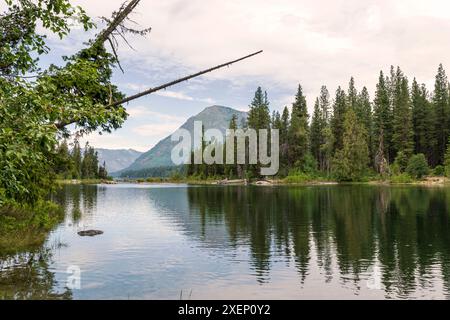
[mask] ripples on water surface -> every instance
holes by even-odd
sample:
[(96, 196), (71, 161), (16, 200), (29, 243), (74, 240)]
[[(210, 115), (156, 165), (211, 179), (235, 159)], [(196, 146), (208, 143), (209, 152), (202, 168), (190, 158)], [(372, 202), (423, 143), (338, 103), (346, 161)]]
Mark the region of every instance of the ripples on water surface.
[[(0, 256), (0, 297), (31, 298), (120, 299), (215, 299), (311, 299), (450, 298), (450, 189), (442, 188), (351, 186), (285, 187), (190, 187), (182, 185), (120, 185), (67, 186), (55, 197), (66, 209), (66, 220), (52, 232), (43, 248), (12, 257)], [(67, 290), (67, 268), (73, 266), (81, 269), (81, 289)], [(77, 231), (100, 228), (105, 234), (93, 238), (77, 236)]]

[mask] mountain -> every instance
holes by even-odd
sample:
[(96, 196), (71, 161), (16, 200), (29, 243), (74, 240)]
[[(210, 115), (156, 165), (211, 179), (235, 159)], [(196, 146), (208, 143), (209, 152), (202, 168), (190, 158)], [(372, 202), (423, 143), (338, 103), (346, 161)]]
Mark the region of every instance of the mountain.
[[(227, 107), (215, 105), (208, 107), (198, 114), (188, 119), (180, 128), (187, 129), (193, 136), (194, 121), (202, 121), (205, 129), (215, 128), (220, 130), (224, 133), (228, 127), (233, 114), (237, 116), (237, 124), (240, 126), (246, 121), (247, 113)], [(172, 149), (178, 142), (171, 142), (171, 135), (162, 140), (151, 149), (140, 156), (127, 168), (121, 171), (123, 172), (140, 170), (149, 168), (174, 166), (171, 160), (171, 153)]]
[(143, 153), (132, 149), (116, 149), (118, 150), (107, 149), (95, 148), (95, 150), (98, 154), (99, 163), (102, 164), (106, 161), (106, 167), (108, 172), (111, 173), (119, 171), (131, 165), (141, 154)]

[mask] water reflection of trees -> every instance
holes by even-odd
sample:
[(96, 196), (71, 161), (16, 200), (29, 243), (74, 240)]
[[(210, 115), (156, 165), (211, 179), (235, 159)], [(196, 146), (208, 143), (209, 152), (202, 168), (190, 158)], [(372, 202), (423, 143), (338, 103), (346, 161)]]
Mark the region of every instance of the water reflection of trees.
[[(53, 244), (45, 243), (40, 249), (31, 248), (27, 251), (18, 253), (14, 255), (2, 255), (0, 251), (0, 299), (72, 299), (72, 293), (69, 289), (59, 286), (55, 276), (55, 271), (51, 269), (52, 261), (52, 252), (61, 244)], [(77, 223), (83, 217), (91, 215), (96, 205), (98, 191), (96, 186), (89, 186), (67, 185), (51, 196), (53, 200), (65, 208), (66, 221)]]
[(58, 291), (54, 272), (50, 270), (51, 258), (50, 250), (46, 249), (17, 254), (12, 256), (0, 256), (0, 299), (17, 300), (44, 299), (72, 299), (72, 293), (70, 289), (64, 288)]
[(450, 294), (450, 229), (449, 216), (450, 190), (400, 187), (342, 186), (343, 187), (277, 188), (188, 188), (190, 211), (198, 214), (206, 229), (212, 221), (223, 220), (229, 235), (231, 247), (243, 242), (248, 243), (251, 253), (251, 260), (259, 281), (268, 281), (272, 258), (282, 256), (288, 261), (291, 256), (294, 260), (302, 282), (306, 280), (312, 256), (312, 247), (319, 267), (323, 269), (326, 281), (330, 281), (333, 274), (332, 266), (333, 262), (337, 265), (343, 281), (359, 281), (361, 275), (378, 259), (382, 269), (382, 283), (387, 293), (392, 293), (399, 296), (407, 296), (418, 287), (429, 288), (437, 277), (442, 277), (445, 293)]
[(96, 206), (98, 194), (100, 188), (100, 193), (105, 191), (99, 187), (95, 185), (66, 185), (52, 195), (52, 200), (56, 202), (65, 208), (66, 214), (66, 219), (68, 219), (75, 223), (79, 222), (82, 216), (86, 217), (93, 214), (93, 210)]

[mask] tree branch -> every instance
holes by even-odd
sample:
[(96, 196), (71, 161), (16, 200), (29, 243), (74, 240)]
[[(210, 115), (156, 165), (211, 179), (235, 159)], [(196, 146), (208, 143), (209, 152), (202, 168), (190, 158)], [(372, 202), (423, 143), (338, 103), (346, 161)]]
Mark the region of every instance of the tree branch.
[(121, 10), (117, 13), (117, 15), (105, 30), (100, 33), (97, 38), (94, 42), (94, 44), (103, 43), (105, 42), (114, 31), (127, 17), (136, 7), (139, 4), (140, 0), (131, 0), (126, 7)]
[[(222, 64), (199, 72), (167, 83), (144, 91), (134, 95), (125, 98), (119, 101), (114, 102), (109, 104), (106, 108), (111, 108), (131, 101), (150, 94), (167, 88), (174, 85), (188, 80), (199, 76), (213, 71), (233, 64), (249, 58), (254, 56), (263, 52), (262, 50), (256, 52), (240, 58), (232, 61), (227, 62)], [(58, 129), (62, 129), (66, 126), (70, 124), (77, 122), (75, 121), (68, 121), (66, 122), (60, 122), (55, 124)]]
[(167, 88), (174, 85), (188, 80), (199, 76), (230, 65), (264, 52), (261, 50), (251, 54), (235, 60), (210, 68), (188, 76), (181, 78), (159, 86), (154, 88), (149, 88), (149, 89), (134, 95), (125, 98), (119, 101), (117, 101), (109, 105), (108, 107), (112, 107), (120, 105), (150, 94)]

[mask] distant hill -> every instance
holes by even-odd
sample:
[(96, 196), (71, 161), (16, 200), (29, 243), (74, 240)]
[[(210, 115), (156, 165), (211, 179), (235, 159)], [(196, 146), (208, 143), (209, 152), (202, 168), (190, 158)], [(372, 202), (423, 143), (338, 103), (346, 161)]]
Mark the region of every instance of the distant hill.
[(119, 149), (115, 150), (111, 149), (107, 149), (95, 148), (95, 150), (98, 154), (99, 163), (103, 164), (104, 160), (106, 162), (106, 166), (108, 173), (111, 173), (119, 171), (131, 165), (141, 154), (143, 153), (132, 149)]
[[(247, 113), (223, 106), (212, 106), (205, 109), (198, 114), (188, 119), (180, 128), (186, 129), (193, 135), (194, 121), (202, 121), (205, 129), (215, 128), (221, 130), (224, 134), (234, 113), (237, 117), (237, 123), (239, 127), (246, 121)], [(169, 135), (147, 152), (144, 153), (140, 156), (128, 167), (121, 172), (134, 171), (151, 168), (162, 167), (167, 167), (174, 166), (171, 160), (171, 153), (172, 149), (178, 142), (171, 142), (171, 136)]]

